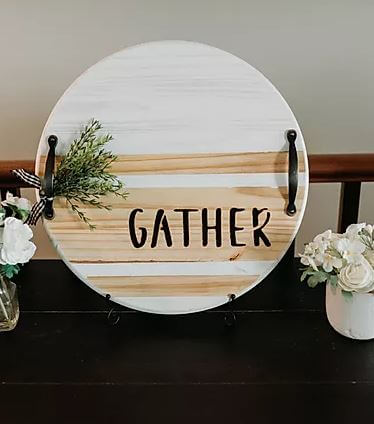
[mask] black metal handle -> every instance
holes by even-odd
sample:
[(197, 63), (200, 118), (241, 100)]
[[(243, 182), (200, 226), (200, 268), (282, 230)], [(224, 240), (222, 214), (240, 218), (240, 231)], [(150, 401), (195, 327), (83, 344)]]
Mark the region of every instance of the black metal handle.
[(291, 129), (286, 132), (286, 136), (289, 143), (288, 169), (288, 204), (286, 210), (287, 215), (291, 216), (295, 215), (296, 211), (296, 207), (295, 203), (298, 186), (298, 159), (296, 147), (295, 142), (297, 137), (297, 133), (295, 129)]
[(46, 202), (44, 210), (44, 217), (49, 220), (54, 219), (53, 200), (53, 180), (55, 164), (55, 150), (58, 140), (57, 136), (52, 135), (48, 137), (49, 150), (45, 167), (44, 182), (43, 188), (46, 199)]

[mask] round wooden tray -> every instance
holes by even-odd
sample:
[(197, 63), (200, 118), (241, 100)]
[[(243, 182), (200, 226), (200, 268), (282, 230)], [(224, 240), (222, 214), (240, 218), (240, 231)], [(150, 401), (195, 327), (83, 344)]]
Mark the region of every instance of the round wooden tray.
[[(93, 117), (101, 121), (105, 133), (111, 133), (114, 138), (109, 147), (118, 157), (111, 170), (126, 183), (129, 196), (127, 200), (107, 199), (113, 206), (112, 212), (88, 207), (83, 209), (97, 227), (93, 232), (71, 212), (62, 198), (54, 199), (55, 219), (43, 222), (50, 237), (65, 262), (78, 277), (102, 295), (110, 294), (112, 300), (132, 308), (149, 312), (171, 314), (195, 312), (220, 305), (228, 301), (230, 295), (240, 296), (255, 286), (276, 266), (297, 233), (305, 209), (308, 187), (307, 157), (302, 135), (294, 116), (281, 95), (263, 75), (242, 60), (224, 51), (202, 44), (180, 41), (162, 41), (138, 45), (112, 55), (93, 66), (75, 81), (55, 106), (42, 133), (37, 158), (37, 174), (42, 175), (48, 150), (47, 137), (54, 133), (58, 138), (57, 155), (63, 155), (88, 121)], [(288, 200), (288, 142), (284, 134), (289, 128), (297, 131), (296, 145), (298, 157), (298, 186), (295, 215), (289, 217), (285, 211)]]

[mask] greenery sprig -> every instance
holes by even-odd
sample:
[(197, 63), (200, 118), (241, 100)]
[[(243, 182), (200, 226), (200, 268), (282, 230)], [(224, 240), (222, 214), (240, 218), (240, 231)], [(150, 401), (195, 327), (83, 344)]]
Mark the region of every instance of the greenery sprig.
[(7, 277), (9, 279), (13, 279), (15, 275), (16, 275), (19, 273), (22, 264), (10, 265), (12, 264), (2, 264), (0, 267), (0, 275)]
[(102, 127), (98, 120), (92, 119), (86, 126), (78, 138), (73, 141), (68, 152), (63, 158), (57, 169), (54, 179), (54, 196), (60, 196), (65, 197), (70, 207), (78, 216), (83, 221), (88, 225), (91, 230), (95, 228), (81, 208), (79, 204), (88, 205), (102, 209), (111, 210), (111, 205), (106, 204), (101, 200), (101, 196), (111, 194), (125, 199), (128, 194), (124, 189), (124, 184), (119, 180), (117, 176), (109, 172), (110, 166), (118, 157), (105, 149), (105, 145), (114, 138), (109, 134), (103, 135), (98, 134)]

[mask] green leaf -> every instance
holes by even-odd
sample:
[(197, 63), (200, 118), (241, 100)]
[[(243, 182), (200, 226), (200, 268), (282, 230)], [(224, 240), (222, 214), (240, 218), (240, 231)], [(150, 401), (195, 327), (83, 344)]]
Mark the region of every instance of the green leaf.
[(308, 275), (313, 275), (316, 271), (312, 269), (314, 268), (308, 267), (306, 268), (302, 268), (299, 270), (303, 271), (301, 276), (300, 279), (301, 282), (305, 280), (306, 279)]
[(307, 281), (308, 286), (312, 288), (316, 287), (318, 284), (319, 283), (318, 279), (314, 276), (310, 276)]
[(316, 272), (308, 278), (307, 282), (308, 286), (312, 288), (316, 287), (319, 283), (325, 282), (327, 279), (327, 275), (325, 272), (321, 271), (318, 271)]
[(329, 275), (329, 274), (324, 271), (320, 271), (322, 270), (318, 271), (315, 275), (319, 282), (324, 282), (328, 279)]
[(328, 283), (329, 283), (334, 287), (338, 286), (337, 285), (338, 280), (338, 276), (336, 275), (329, 275), (328, 279)]
[(19, 265), (15, 265), (5, 264), (6, 265), (1, 265), (0, 269), (0, 273), (10, 279), (11, 279), (16, 275), (17, 275), (20, 270), (20, 266)]
[(349, 302), (352, 301), (353, 295), (353, 293), (348, 291), (342, 290), (341, 292), (345, 300)]
[(309, 274), (310, 274), (308, 270), (305, 270), (302, 274), (300, 278), (300, 281), (303, 282)]
[(18, 218), (23, 222), (25, 222), (28, 217), (30, 213), (30, 211), (22, 209), (18, 209), (17, 212), (17, 218)]

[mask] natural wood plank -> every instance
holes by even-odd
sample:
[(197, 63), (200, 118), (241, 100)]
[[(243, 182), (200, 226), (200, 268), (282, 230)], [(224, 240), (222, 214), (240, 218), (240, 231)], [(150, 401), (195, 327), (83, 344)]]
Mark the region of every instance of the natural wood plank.
[[(54, 220), (44, 222), (48, 229), (53, 235), (54, 243), (60, 247), (70, 262), (135, 262), (158, 261), (171, 262), (175, 261), (270, 260), (276, 259), (293, 237), (296, 222), (299, 218), (299, 212), (293, 217), (287, 216), (284, 212), (287, 188), (252, 187), (233, 189), (228, 188), (190, 189), (132, 189), (128, 199), (108, 198), (108, 202), (113, 206), (111, 211), (88, 207), (82, 207), (97, 228), (92, 232), (73, 212), (66, 208), (64, 200), (58, 198), (55, 202), (56, 216)], [(271, 249), (262, 243), (257, 247), (253, 245), (252, 207), (267, 208), (271, 211), (270, 221), (263, 230), (271, 241)], [(202, 247), (202, 235), (201, 212), (202, 208), (209, 208), (209, 225), (215, 225), (215, 208), (222, 208), (222, 246), (217, 248), (215, 242), (215, 232), (209, 231), (208, 246)], [(159, 235), (157, 249), (151, 247), (155, 215), (159, 208), (165, 209), (173, 241), (172, 248), (167, 246), (162, 231)], [(135, 223), (136, 227), (144, 227), (147, 231), (147, 242), (142, 248), (133, 248), (129, 233), (129, 213), (136, 208), (143, 208), (144, 212), (137, 215)], [(232, 206), (246, 210), (236, 215), (237, 226), (244, 228), (237, 233), (237, 241), (246, 245), (241, 247), (231, 246), (229, 227), (229, 211)], [(176, 208), (193, 208), (198, 210), (190, 216), (190, 243), (187, 249), (183, 243), (183, 224), (181, 214), (173, 211)], [(305, 191), (300, 187), (297, 199), (297, 207), (300, 212)], [(261, 216), (260, 226), (266, 217)]]
[[(250, 152), (246, 153), (211, 153), (167, 155), (163, 154), (159, 155), (155, 154), (150, 155), (146, 154), (140, 155), (118, 155), (117, 160), (111, 165), (111, 171), (117, 175), (136, 175), (159, 174), (224, 174), (247, 173), (279, 173), (288, 172), (288, 152), (269, 152), (265, 153), (255, 152)], [(299, 155), (299, 172), (305, 172), (304, 156), (300, 150)], [(40, 175), (43, 175), (45, 166), (46, 156), (40, 157)], [(61, 160), (61, 157), (57, 157), (56, 167)]]
[(89, 276), (89, 281), (105, 293), (109, 293), (113, 296), (119, 297), (164, 296), (217, 296), (221, 295), (225, 296), (229, 293), (238, 294), (249, 287), (259, 276), (205, 276), (185, 276), (181, 277), (171, 276), (161, 276), (123, 277), (117, 276), (111, 277), (107, 276), (103, 277)]
[[(334, 183), (355, 181), (368, 182), (374, 181), (374, 153), (363, 153), (361, 154), (312, 154), (308, 155), (309, 165), (309, 179), (310, 183)], [(32, 160), (6, 161), (0, 160), (0, 187), (27, 187), (24, 183), (9, 172), (13, 169), (23, 168), (33, 173), (36, 163)]]

